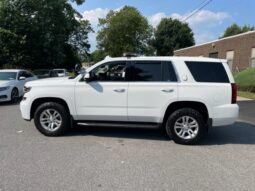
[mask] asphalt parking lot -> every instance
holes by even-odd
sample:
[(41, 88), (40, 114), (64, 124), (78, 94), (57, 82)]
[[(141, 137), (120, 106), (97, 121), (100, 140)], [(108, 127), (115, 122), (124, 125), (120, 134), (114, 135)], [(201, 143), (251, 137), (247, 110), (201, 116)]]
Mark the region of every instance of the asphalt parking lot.
[(255, 124), (255, 118), (255, 102), (240, 102), (241, 110), (240, 121), (231, 126), (213, 128), (200, 146), (182, 146), (168, 140), (160, 132), (155, 130), (96, 128), (80, 127), (71, 131), (67, 136), (55, 138), (44, 137), (34, 127), (33, 123), (26, 122), (21, 119), (18, 105), (0, 104), (0, 191), (43, 190), (114, 190), (237, 190), (255, 190)]

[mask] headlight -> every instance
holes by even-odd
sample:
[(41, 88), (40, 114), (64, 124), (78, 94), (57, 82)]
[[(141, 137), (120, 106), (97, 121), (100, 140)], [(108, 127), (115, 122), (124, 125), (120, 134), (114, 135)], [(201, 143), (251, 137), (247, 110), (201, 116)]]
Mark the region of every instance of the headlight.
[(24, 90), (23, 88), (25, 94), (26, 93), (27, 93), (31, 91), (32, 87), (30, 87), (24, 86)]
[(8, 87), (0, 87), (0, 91), (4, 91), (10, 89), (10, 86), (6, 86)]

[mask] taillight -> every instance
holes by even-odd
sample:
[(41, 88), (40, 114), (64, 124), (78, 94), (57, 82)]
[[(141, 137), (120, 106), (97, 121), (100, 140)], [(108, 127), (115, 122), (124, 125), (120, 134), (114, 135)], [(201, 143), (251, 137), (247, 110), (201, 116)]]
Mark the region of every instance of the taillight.
[(231, 103), (234, 104), (238, 103), (237, 102), (237, 85), (234, 83), (231, 84), (232, 92), (232, 99)]

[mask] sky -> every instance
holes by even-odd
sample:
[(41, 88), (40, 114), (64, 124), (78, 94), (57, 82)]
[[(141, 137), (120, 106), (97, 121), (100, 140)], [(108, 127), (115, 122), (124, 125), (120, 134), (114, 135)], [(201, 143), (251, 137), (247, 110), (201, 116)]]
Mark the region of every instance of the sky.
[[(91, 51), (96, 49), (96, 32), (98, 31), (98, 18), (104, 18), (109, 10), (118, 10), (126, 5), (136, 7), (148, 20), (151, 25), (155, 27), (160, 23), (161, 18), (168, 17), (179, 19), (183, 19), (188, 15), (202, 3), (206, 0), (87, 0), (84, 4), (78, 6), (74, 3), (72, 3), (73, 7), (81, 13), (84, 19), (89, 20), (95, 32), (95, 33), (89, 35), (89, 39), (91, 46)], [(199, 44), (214, 40), (223, 34), (226, 28), (233, 23), (236, 23), (240, 25), (255, 25), (255, 13), (254, 9), (255, 5), (255, 0), (212, 0), (212, 2), (196, 14), (187, 20), (194, 33), (196, 44)]]

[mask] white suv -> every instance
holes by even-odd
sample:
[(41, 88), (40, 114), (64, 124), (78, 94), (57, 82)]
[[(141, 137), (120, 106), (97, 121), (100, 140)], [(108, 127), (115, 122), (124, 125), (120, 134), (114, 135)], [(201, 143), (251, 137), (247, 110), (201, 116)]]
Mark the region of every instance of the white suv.
[(73, 79), (63, 79), (59, 80), (51, 79), (37, 81), (27, 83), (25, 87), (26, 93), (20, 105), (21, 112), (24, 119), (29, 120), (34, 119), (35, 125), (40, 132), (47, 136), (56, 136), (61, 135), (76, 124), (81, 123), (91, 126), (111, 126), (128, 127), (161, 128), (165, 129), (168, 136), (172, 138), (176, 143), (185, 144), (196, 144), (204, 135), (210, 126), (220, 126), (229, 125), (235, 122), (238, 117), (239, 109), (236, 103), (237, 89), (231, 72), (225, 60), (205, 58), (185, 57), (134, 57), (108, 58), (87, 69), (85, 73), (80, 75)]

